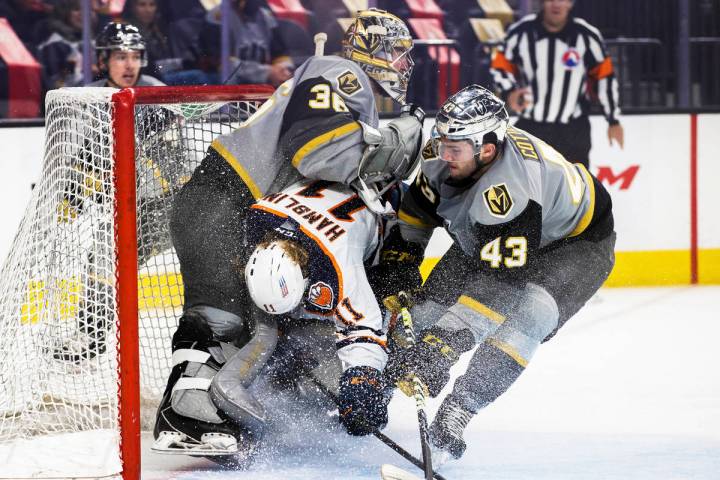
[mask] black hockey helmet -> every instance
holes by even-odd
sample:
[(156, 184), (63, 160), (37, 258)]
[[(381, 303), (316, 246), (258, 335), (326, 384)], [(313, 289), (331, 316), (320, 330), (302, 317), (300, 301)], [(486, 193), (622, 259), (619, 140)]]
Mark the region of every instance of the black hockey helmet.
[(115, 22), (111, 22), (105, 26), (95, 39), (95, 47), (98, 60), (107, 65), (108, 60), (111, 52), (115, 50), (128, 51), (137, 51), (141, 52), (141, 66), (147, 66), (147, 57), (145, 40), (137, 27), (131, 24)]

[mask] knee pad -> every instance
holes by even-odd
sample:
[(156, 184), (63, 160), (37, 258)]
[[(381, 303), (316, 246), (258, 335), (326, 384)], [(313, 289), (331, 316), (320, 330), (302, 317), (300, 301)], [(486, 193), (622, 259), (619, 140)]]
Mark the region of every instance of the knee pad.
[(541, 342), (548, 335), (553, 332), (558, 325), (559, 313), (557, 302), (547, 290), (541, 286), (530, 283), (526, 285), (524, 300), (518, 306), (517, 319), (517, 323), (520, 327), (529, 336)]
[(522, 299), (503, 324), (488, 338), (489, 342), (515, 359), (523, 368), (531, 358), (539, 345), (548, 335), (554, 331), (558, 324), (559, 312), (555, 299), (541, 286), (534, 284), (528, 284), (524, 290)]

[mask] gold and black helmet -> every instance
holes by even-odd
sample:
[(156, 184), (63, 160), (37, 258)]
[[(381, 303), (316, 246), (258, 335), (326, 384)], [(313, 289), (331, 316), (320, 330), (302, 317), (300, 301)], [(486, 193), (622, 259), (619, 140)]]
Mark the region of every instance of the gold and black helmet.
[(400, 104), (405, 104), (408, 85), (414, 64), (410, 54), (413, 45), (413, 41), (407, 26), (403, 21), (394, 15), (380, 9), (370, 9), (359, 12), (347, 31), (343, 40), (343, 56), (359, 64), (369, 77), (376, 81), (387, 94)]

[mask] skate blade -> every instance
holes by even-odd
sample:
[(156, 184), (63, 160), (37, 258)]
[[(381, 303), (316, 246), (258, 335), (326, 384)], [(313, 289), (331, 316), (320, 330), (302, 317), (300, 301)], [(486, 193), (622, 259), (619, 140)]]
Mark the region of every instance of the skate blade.
[(230, 435), (215, 433), (206, 433), (201, 436), (200, 443), (181, 433), (164, 431), (160, 433), (158, 437), (151, 446), (151, 450), (160, 454), (176, 455), (199, 456), (205, 457), (210, 456), (219, 456), (236, 455), (239, 453), (236, 440)]
[(380, 475), (383, 480), (422, 480), (422, 478), (414, 475), (400, 468), (390, 464), (383, 464), (380, 469)]

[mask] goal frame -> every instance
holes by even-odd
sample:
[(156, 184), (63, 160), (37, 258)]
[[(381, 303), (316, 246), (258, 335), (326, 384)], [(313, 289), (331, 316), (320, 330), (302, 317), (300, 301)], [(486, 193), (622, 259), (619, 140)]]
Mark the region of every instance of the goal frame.
[(138, 284), (138, 260), (136, 192), (135, 137), (135, 106), (145, 104), (196, 103), (242, 101), (264, 101), (275, 91), (270, 85), (220, 85), (175, 87), (169, 86), (125, 88), (112, 95), (112, 128), (114, 139), (113, 151), (115, 196), (114, 207), (114, 225), (116, 265), (116, 301), (118, 328), (118, 397), (120, 457), (122, 469), (121, 475), (124, 480), (141, 480), (140, 374)]

